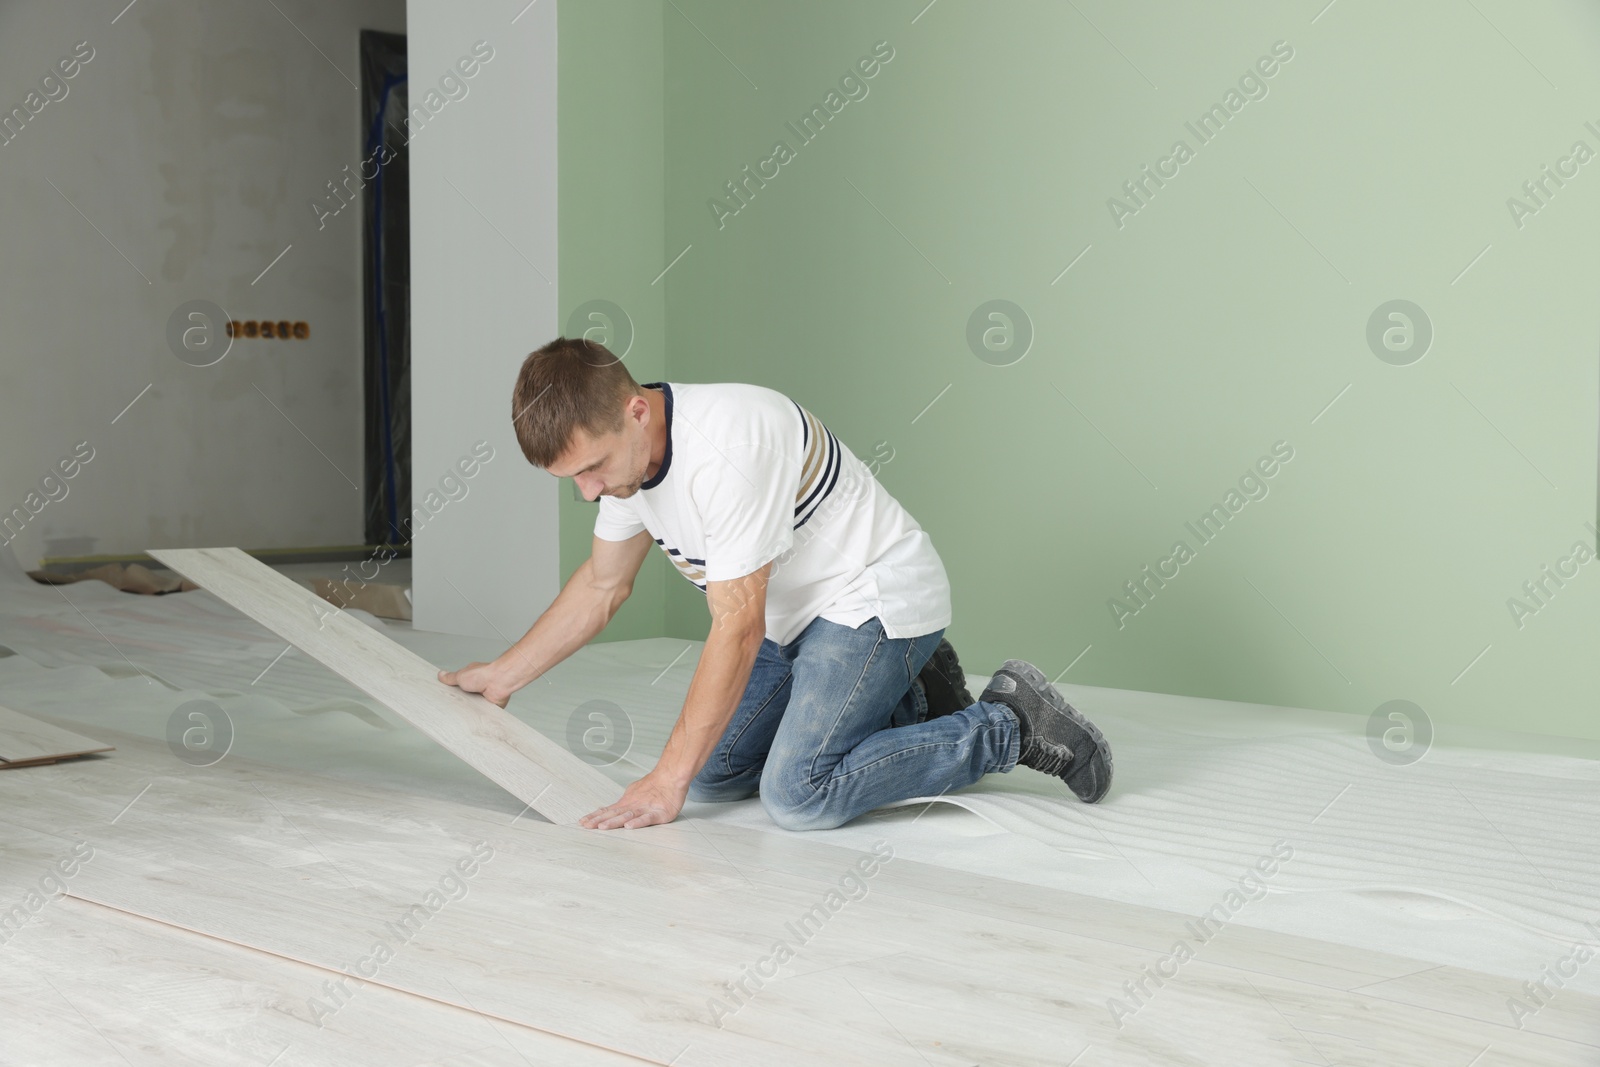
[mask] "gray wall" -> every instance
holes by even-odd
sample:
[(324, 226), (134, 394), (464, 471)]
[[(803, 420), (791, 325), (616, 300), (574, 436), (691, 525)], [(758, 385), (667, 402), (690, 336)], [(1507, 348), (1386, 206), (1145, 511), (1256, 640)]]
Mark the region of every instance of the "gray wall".
[[(0, 295), (0, 321), (8, 326), (0, 353), (0, 511), (24, 510), (6, 534), (26, 567), (46, 556), (137, 553), (150, 546), (237, 545), (250, 548), (359, 543), (362, 539), (360, 217), (353, 208), (320, 221), (310, 205), (330, 181), (359, 162), (358, 34), (361, 27), (404, 32), (402, 0), (274, 0), (141, 0), (132, 6), (23, 0), (0, 5), (0, 114), (20, 108), (0, 144), (0, 245), (7, 269)], [(219, 363), (203, 367), (184, 362), (169, 348), (166, 327), (176, 308), (195, 300), (211, 301), (236, 319), (306, 320), (312, 329), (307, 341), (238, 340)], [(69, 79), (40, 83), (81, 41), (89, 58)], [(58, 477), (64, 459), (74, 476)]]

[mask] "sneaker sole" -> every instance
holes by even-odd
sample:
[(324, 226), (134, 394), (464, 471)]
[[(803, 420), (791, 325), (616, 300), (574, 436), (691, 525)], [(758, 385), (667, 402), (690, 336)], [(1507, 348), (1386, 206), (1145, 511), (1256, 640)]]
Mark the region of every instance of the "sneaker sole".
[(1077, 723), (1093, 738), (1098, 752), (1104, 757), (1105, 769), (1104, 785), (1099, 798), (1088, 803), (1096, 803), (1108, 793), (1114, 776), (1114, 761), (1110, 747), (1100, 730), (1066, 701), (1052, 683), (1030, 662), (1019, 660), (1006, 660), (1001, 669), (1013, 673), (1030, 684), (1051, 706)]

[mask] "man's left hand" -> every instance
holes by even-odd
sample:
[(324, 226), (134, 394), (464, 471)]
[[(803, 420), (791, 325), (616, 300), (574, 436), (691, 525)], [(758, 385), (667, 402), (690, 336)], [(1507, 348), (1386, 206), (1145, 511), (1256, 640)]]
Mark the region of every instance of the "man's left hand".
[(674, 820), (681, 810), (687, 794), (687, 786), (681, 787), (652, 771), (630, 785), (616, 803), (598, 809), (579, 820), (580, 826), (593, 829), (635, 828), (668, 823)]

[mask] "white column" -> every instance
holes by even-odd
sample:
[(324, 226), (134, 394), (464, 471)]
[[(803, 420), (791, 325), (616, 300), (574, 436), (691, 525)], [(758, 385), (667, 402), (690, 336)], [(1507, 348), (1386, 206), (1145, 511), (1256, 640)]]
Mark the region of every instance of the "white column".
[[(521, 10), (500, 0), (407, 0), (410, 157), (413, 467), (414, 622), (419, 628), (516, 639), (559, 592), (558, 481), (526, 463), (511, 427), (511, 389), (525, 354), (561, 333), (557, 296), (557, 0), (540, 0)], [(493, 457), (475, 466), (474, 448)], [(464, 478), (457, 467), (463, 462), (476, 473)]]

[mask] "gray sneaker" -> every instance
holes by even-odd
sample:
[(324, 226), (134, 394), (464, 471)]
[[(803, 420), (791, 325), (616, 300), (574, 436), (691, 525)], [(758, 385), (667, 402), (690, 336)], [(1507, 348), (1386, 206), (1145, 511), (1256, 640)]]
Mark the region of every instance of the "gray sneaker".
[(980, 696), (980, 701), (1002, 703), (1015, 712), (1022, 732), (1018, 764), (1058, 777), (1085, 803), (1096, 803), (1104, 797), (1112, 781), (1113, 761), (1109, 746), (1099, 729), (1071, 706), (1036, 667), (1023, 660), (1007, 660)]
[(918, 675), (918, 680), (922, 685), (928, 706), (927, 719), (931, 720), (972, 706), (974, 701), (965, 683), (965, 677), (954, 649), (946, 639), (942, 639)]

